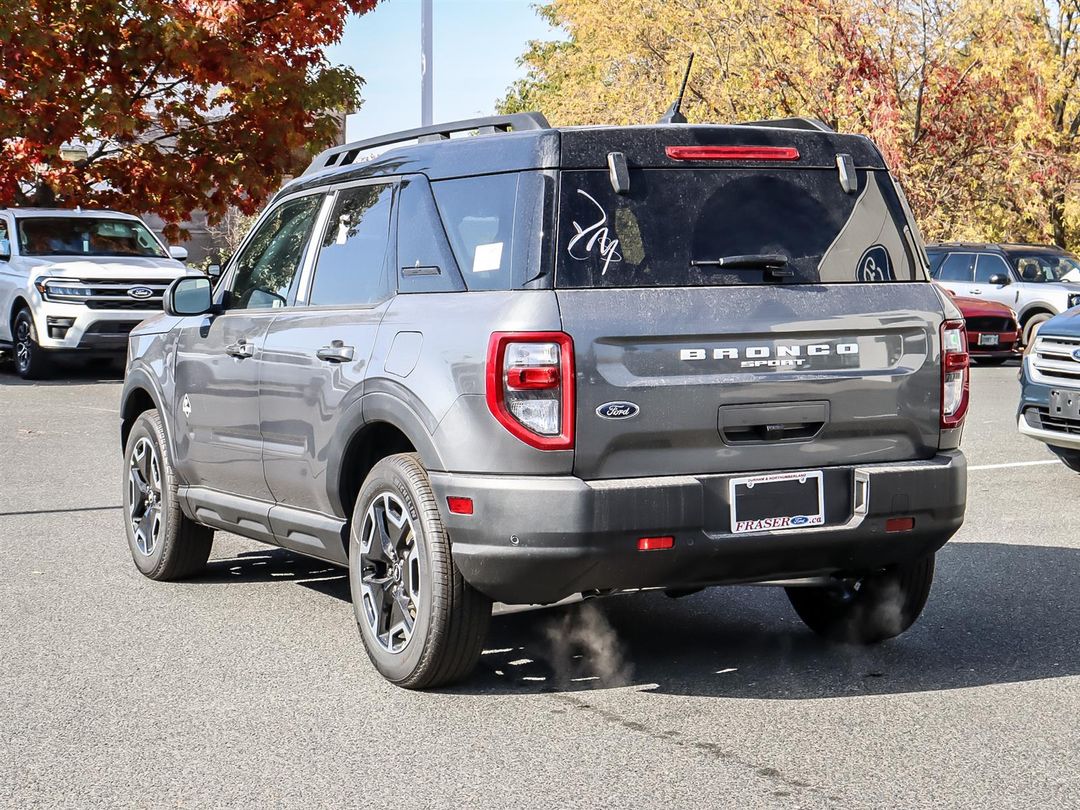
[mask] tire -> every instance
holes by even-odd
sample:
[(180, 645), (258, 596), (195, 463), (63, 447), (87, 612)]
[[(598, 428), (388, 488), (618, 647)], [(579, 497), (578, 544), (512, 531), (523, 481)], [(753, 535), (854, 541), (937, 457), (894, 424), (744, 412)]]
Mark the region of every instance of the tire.
[(20, 309), (15, 318), (12, 331), (15, 368), (20, 377), (27, 380), (37, 380), (46, 379), (52, 375), (52, 363), (48, 352), (38, 344), (35, 324), (30, 310), (25, 307)]
[(1013, 358), (1005, 357), (985, 358), (973, 357), (976, 364), (982, 366), (1001, 366), (1008, 362), (1008, 361)]
[(1080, 472), (1080, 451), (1064, 448), (1050, 446), (1049, 449), (1055, 453), (1065, 466), (1075, 472)]
[(350, 533), (349, 576), (355, 617), (367, 654), (378, 671), (390, 682), (405, 688), (422, 689), (444, 685), (464, 678), (473, 670), (481, 654), (491, 614), (491, 601), (467, 584), (453, 561), (450, 542), (425, 470), (415, 454), (399, 454), (378, 461), (365, 481), (354, 508)]
[(1039, 326), (1054, 317), (1048, 313), (1038, 313), (1030, 317), (1025, 323), (1022, 331), (1023, 343), (1026, 347), (1034, 338)]
[(168, 456), (165, 431), (158, 411), (151, 408), (136, 419), (127, 441), (124, 457), (123, 513), (126, 533), (133, 560), (138, 570), (149, 579), (164, 581), (177, 580), (192, 576), (204, 569), (212, 548), (214, 530), (196, 523), (185, 516), (180, 507), (177, 493), (179, 483)]
[(856, 644), (874, 644), (899, 635), (908, 629), (920, 615), (926, 603), (933, 580), (935, 557), (931, 554), (912, 562), (864, 576), (854, 581), (838, 582), (837, 587), (791, 587), (786, 589), (791, 604), (804, 623), (817, 634), (830, 640)]

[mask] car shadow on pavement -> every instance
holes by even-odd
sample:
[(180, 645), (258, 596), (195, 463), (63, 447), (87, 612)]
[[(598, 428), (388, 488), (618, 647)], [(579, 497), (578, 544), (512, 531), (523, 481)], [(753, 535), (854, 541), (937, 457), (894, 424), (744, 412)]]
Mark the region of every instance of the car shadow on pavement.
[(299, 584), (349, 603), (350, 599), (347, 575), (344, 569), (315, 559), (305, 557), (284, 549), (267, 546), (258, 550), (239, 553), (235, 557), (224, 559), (210, 559), (204, 572), (190, 581), (199, 584), (216, 584), (232, 582), (261, 582), (278, 581)]
[[(970, 542), (948, 544), (941, 550), (931, 599), (921, 619), (903, 636), (872, 648), (831, 644), (816, 637), (798, 621), (781, 589), (769, 587), (714, 588), (676, 600), (658, 592), (613, 597), (571, 606), (494, 617), (479, 666), (468, 680), (444, 691), (460, 694), (570, 692), (625, 687), (659, 693), (756, 699), (809, 699), (942, 690), (1079, 675), (1080, 671), (1080, 601), (1076, 596), (1080, 573), (1080, 549)], [(211, 561), (196, 583), (289, 582), (347, 603), (351, 600), (345, 570), (280, 549), (269, 547)]]
[(925, 613), (907, 634), (873, 648), (839, 645), (822, 642), (799, 622), (780, 588), (714, 588), (676, 601), (658, 592), (618, 597), (547, 611), (495, 617), (481, 663), (473, 677), (451, 691), (464, 693), (571, 691), (625, 686), (660, 693), (758, 699), (808, 699), (942, 690), (1068, 676), (1080, 674), (1080, 600), (1076, 599), (1080, 572), (1080, 549), (983, 543), (948, 544), (939, 554), (936, 581)]
[(57, 364), (53, 371), (53, 376), (45, 380), (24, 380), (17, 375), (13, 361), (9, 360), (10, 355), (2, 355), (0, 359), (0, 386), (54, 386), (100, 384), (121, 382), (124, 378), (124, 370), (119, 362), (104, 360), (93, 360), (87, 361), (67, 360)]

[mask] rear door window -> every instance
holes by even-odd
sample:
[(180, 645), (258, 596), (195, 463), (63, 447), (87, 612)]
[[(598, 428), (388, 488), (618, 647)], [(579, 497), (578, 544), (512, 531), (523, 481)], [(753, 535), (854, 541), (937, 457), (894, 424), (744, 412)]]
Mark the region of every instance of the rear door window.
[(339, 192), (322, 237), (308, 302), (312, 306), (358, 306), (375, 304), (387, 299), (390, 293), (386, 267), (387, 250), (390, 243), (390, 218), (393, 186), (385, 184), (374, 184), (343, 189)]
[(949, 282), (966, 282), (970, 283), (973, 279), (976, 256), (971, 253), (949, 253), (940, 266), (936, 277), (938, 281)]
[(857, 193), (844, 192), (835, 170), (815, 169), (644, 169), (630, 172), (630, 192), (617, 195), (605, 170), (564, 171), (561, 178), (556, 285), (565, 288), (707, 286), (776, 283), (864, 283), (924, 280), (923, 261), (915, 253), (901, 204), (887, 172), (859, 171)]

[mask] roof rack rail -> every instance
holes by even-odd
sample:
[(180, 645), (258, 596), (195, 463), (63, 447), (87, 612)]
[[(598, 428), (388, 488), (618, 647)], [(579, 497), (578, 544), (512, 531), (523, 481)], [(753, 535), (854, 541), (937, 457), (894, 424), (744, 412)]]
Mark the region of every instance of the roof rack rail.
[(792, 117), (788, 118), (742, 122), (742, 126), (751, 126), (803, 130), (811, 130), (832, 133), (836, 131), (816, 118), (804, 117)]
[(446, 140), (454, 133), (476, 130), (481, 135), (512, 131), (539, 130), (551, 128), (546, 119), (540, 112), (525, 112), (506, 115), (462, 120), (401, 131), (329, 148), (318, 155), (305, 170), (304, 175), (325, 169), (352, 164), (361, 152), (375, 148), (413, 140), (424, 142)]

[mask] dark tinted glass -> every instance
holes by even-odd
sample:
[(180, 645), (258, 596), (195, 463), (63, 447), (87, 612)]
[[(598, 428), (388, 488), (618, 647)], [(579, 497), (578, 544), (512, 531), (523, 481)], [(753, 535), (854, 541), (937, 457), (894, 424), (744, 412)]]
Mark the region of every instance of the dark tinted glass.
[(989, 283), (991, 277), (998, 275), (1008, 277), (1009, 273), (1008, 266), (1003, 258), (995, 254), (980, 254), (977, 259), (975, 275), (975, 283)]
[(976, 255), (972, 253), (951, 253), (946, 256), (939, 267), (936, 278), (941, 281), (972, 282)]
[(319, 206), (324, 198), (320, 193), (296, 199), (282, 204), (262, 221), (236, 260), (236, 269), (229, 308), (240, 309), (276, 308), (287, 305), (291, 288), (298, 274)]
[(322, 239), (309, 301), (312, 306), (340, 306), (374, 304), (388, 298), (386, 258), (389, 237), (392, 185), (366, 185), (340, 191)]
[(434, 182), (432, 186), (440, 213), (467, 287), (471, 290), (488, 290), (507, 289), (511, 288), (511, 267), (518, 193), (518, 174), (512, 173)]
[[(922, 277), (921, 263), (916, 265), (912, 238), (907, 234), (901, 206), (888, 173), (860, 171), (858, 193), (844, 192), (835, 170), (656, 170), (631, 170), (629, 194), (615, 194), (606, 171), (567, 171), (562, 176), (556, 284), (561, 287), (615, 287), (694, 286), (776, 283), (845, 283), (911, 280)], [(762, 268), (765, 263), (791, 274), (784, 277)], [(739, 267), (731, 267), (732, 257), (743, 257)]]
[(415, 178), (402, 183), (399, 192), (398, 215), (398, 241), (399, 291), (406, 292), (448, 291), (462, 288), (458, 267), (450, 247), (428, 183), (424, 178)]

